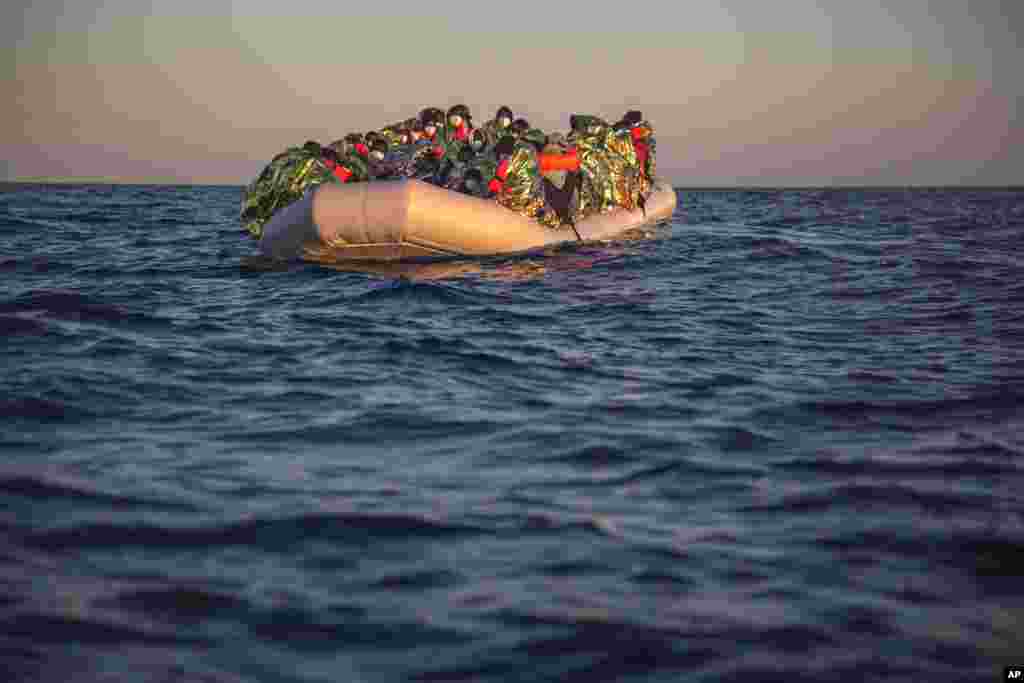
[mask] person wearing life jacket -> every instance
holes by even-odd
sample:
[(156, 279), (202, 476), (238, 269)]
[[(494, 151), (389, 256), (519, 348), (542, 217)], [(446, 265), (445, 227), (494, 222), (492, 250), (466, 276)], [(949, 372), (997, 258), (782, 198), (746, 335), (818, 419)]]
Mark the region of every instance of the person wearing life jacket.
[(539, 161), (541, 180), (547, 209), (553, 212), (558, 218), (561, 225), (575, 227), (575, 223), (583, 217), (579, 203), (581, 178), (580, 166), (575, 148), (569, 149), (563, 135), (556, 133), (547, 136), (547, 143), (543, 149)]
[(422, 122), (417, 119), (408, 127), (409, 135), (409, 143), (414, 145), (420, 143), (426, 144), (425, 136), (426, 136)]
[(458, 154), (459, 173), (464, 176), (472, 170), (476, 170), (482, 178), (478, 196), (484, 196), (488, 194), (487, 186), (488, 182), (493, 176), (498, 164), (496, 145), (488, 144), (486, 133), (482, 129), (477, 129), (471, 134), (468, 145), (464, 145)]
[(463, 184), (463, 178), (470, 169), (477, 169), (482, 175), (484, 167), (488, 165), (486, 142), (484, 132), (476, 128), (465, 142), (454, 142), (449, 146), (443, 159), (435, 181), (439, 186), (455, 190), (460, 190)]
[(364, 159), (368, 156), (369, 148), (366, 143), (365, 136), (360, 133), (349, 133), (344, 138), (344, 147), (341, 149), (336, 149), (340, 156), (344, 157), (348, 155), (356, 155)]
[(580, 212), (584, 215), (611, 211), (616, 205), (616, 190), (606, 140), (610, 128), (605, 121), (595, 116), (573, 114), (570, 118), (571, 136), (580, 163), (581, 179), (579, 194)]
[(443, 187), (454, 188), (461, 184), (461, 176), (467, 167), (468, 161), (475, 157), (475, 153), (470, 148), (475, 134), (477, 139), (482, 139), (480, 131), (473, 129), (470, 111), (466, 105), (459, 104), (450, 108), (447, 115), (442, 146), (443, 152), (440, 161), (436, 183)]
[(445, 131), (446, 142), (467, 142), (473, 130), (472, 119), (469, 108), (464, 104), (457, 104), (450, 108), (447, 114), (446, 121), (447, 125)]
[(433, 143), (439, 143), (444, 141), (445, 114), (440, 109), (434, 108), (428, 108), (423, 110), (420, 114), (419, 120), (423, 127), (424, 133), (423, 138)]
[(336, 140), (330, 144), (330, 147), (336, 151), (341, 157), (354, 151), (357, 144), (361, 144), (363, 140), (361, 133), (350, 133), (345, 135), (342, 139)]
[(488, 146), (495, 146), (502, 136), (509, 132), (511, 124), (515, 118), (512, 111), (509, 107), (503, 105), (498, 108), (494, 118), (483, 125), (482, 129), (486, 137)]
[(528, 120), (524, 118), (517, 118), (509, 125), (509, 133), (515, 138), (517, 139), (532, 128)]
[(507, 178), (508, 170), (509, 160), (515, 148), (516, 142), (516, 138), (509, 134), (502, 137), (493, 149), (495, 160), (494, 169), (489, 178), (487, 184), (489, 196), (497, 196), (501, 191), (504, 183)]
[(423, 135), (421, 139), (430, 143), (430, 153), (436, 162), (432, 172), (437, 170), (446, 150), (445, 115), (439, 108), (427, 108), (420, 113), (420, 121), (423, 126)]
[(627, 112), (622, 121), (629, 126), (631, 137), (633, 141), (638, 161), (642, 174), (643, 193), (645, 198), (653, 190), (653, 182), (656, 176), (656, 143), (653, 126), (643, 117), (642, 112), (634, 111)]
[(352, 158), (356, 155), (351, 152), (347, 155), (339, 154), (334, 147), (324, 148), (321, 157), (323, 163), (332, 175), (332, 180), (339, 183), (363, 182), (370, 179), (367, 167), (357, 158)]
[[(539, 171), (538, 154), (544, 146), (546, 139), (543, 133), (536, 129), (528, 129), (517, 141), (507, 136), (499, 142), (500, 162), (490, 185), (495, 192), (495, 200), (499, 205), (550, 227), (557, 227), (561, 221), (553, 211), (547, 209)], [(511, 144), (511, 153), (507, 151)]]
[(441, 166), (441, 159), (444, 155), (443, 134), (444, 113), (435, 108), (429, 108), (421, 111), (417, 128), (422, 128), (416, 132), (420, 136), (416, 143), (411, 177), (432, 182)]

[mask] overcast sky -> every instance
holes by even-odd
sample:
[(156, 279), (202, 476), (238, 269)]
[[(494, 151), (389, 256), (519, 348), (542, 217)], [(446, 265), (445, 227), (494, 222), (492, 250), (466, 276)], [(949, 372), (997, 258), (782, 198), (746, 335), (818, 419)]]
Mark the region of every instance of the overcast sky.
[(421, 107), (467, 103), (480, 123), (504, 103), (545, 130), (564, 130), (573, 111), (616, 118), (629, 108), (641, 109), (657, 128), (660, 170), (679, 185), (1024, 184), (1024, 3), (1020, 0), (856, 0), (681, 0), (670, 3), (583, 3), (547, 0), (350, 3), (340, 0), (269, 1), (265, 0), (7, 0), (0, 7), (0, 178), (82, 175), (244, 184), (280, 149), (312, 138), (325, 142), (416, 114)]

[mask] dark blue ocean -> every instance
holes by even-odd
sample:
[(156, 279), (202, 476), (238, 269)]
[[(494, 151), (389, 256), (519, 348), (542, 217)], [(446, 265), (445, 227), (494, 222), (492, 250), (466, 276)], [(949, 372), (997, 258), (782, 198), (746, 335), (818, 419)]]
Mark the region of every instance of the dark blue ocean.
[(359, 270), (261, 262), (237, 222), (241, 188), (0, 185), (0, 681), (321, 682), (404, 681), (996, 681), (1005, 665), (1024, 662), (1024, 190), (681, 190), (673, 221), (616, 243), (573, 245), (531, 255)]

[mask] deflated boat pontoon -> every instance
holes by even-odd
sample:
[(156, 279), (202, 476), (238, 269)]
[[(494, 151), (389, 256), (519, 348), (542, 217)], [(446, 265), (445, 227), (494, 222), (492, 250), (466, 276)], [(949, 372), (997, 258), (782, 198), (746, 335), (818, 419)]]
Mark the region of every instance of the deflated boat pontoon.
[[(259, 247), (263, 255), (278, 259), (302, 259), (321, 262), (353, 260), (379, 260), (388, 261), (427, 256), (481, 256), (520, 252), (578, 239), (571, 229), (552, 229), (504, 208), (495, 202), (444, 189), (419, 180), (405, 179), (340, 185), (325, 184), (314, 187), (300, 200), (277, 212), (264, 227)], [(624, 231), (671, 217), (677, 202), (675, 191), (666, 182), (658, 181), (646, 203), (645, 210), (618, 208), (608, 213), (592, 215), (575, 225), (582, 240), (608, 239)]]

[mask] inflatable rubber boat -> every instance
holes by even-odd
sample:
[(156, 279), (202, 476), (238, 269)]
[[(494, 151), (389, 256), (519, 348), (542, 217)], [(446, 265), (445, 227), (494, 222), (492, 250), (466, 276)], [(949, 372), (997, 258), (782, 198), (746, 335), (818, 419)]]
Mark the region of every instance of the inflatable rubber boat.
[(484, 256), (523, 252), (565, 242), (609, 239), (619, 233), (672, 217), (678, 199), (668, 182), (657, 181), (643, 211), (619, 208), (607, 213), (593, 215), (576, 224), (576, 234), (570, 229), (551, 229), (488, 200), (447, 190), (413, 178), (348, 184), (324, 184), (313, 187), (301, 199), (277, 212), (265, 226), (259, 245), (262, 256), (287, 260), (299, 259), (326, 263), (356, 260), (391, 261), (414, 258), (454, 256)]

